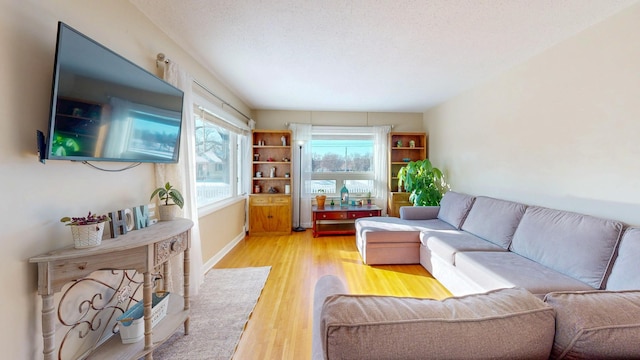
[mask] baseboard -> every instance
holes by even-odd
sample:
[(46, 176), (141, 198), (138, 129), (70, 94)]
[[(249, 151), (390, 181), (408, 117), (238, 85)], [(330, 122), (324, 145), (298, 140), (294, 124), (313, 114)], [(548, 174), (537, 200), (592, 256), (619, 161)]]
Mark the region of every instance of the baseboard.
[(205, 274), (212, 268), (241, 241), (245, 238), (245, 233), (244, 231), (238, 235), (228, 244), (205, 263), (203, 265), (203, 273)]

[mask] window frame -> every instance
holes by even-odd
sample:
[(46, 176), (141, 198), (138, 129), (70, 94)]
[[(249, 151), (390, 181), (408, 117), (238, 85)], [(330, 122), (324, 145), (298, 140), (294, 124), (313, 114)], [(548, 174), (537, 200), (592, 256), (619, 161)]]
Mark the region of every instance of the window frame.
[(336, 185), (335, 192), (325, 192), (325, 196), (336, 197), (340, 196), (340, 190), (347, 180), (368, 180), (372, 182), (371, 190), (366, 192), (353, 192), (349, 190), (350, 196), (361, 197), (366, 197), (369, 191), (374, 198), (376, 193), (375, 174), (375, 162), (372, 157), (375, 156), (375, 133), (374, 128), (369, 126), (355, 127), (314, 126), (311, 128), (311, 156), (313, 159), (313, 140), (331, 140), (331, 138), (339, 137), (342, 140), (352, 137), (353, 140), (372, 140), (372, 145), (371, 150), (372, 156), (371, 167), (371, 171), (367, 172), (359, 171), (342, 171), (314, 172), (312, 169), (309, 178), (309, 183), (305, 187), (306, 194), (311, 196), (317, 194), (311, 183), (315, 180), (336, 180)]
[[(193, 100), (193, 117), (192, 121), (196, 121), (197, 117), (201, 118), (215, 126), (223, 128), (229, 132), (229, 159), (228, 163), (230, 168), (228, 173), (230, 189), (230, 195), (203, 204), (197, 203), (198, 216), (202, 216), (214, 212), (231, 204), (244, 200), (246, 193), (247, 181), (246, 170), (243, 164), (246, 156), (243, 149), (248, 143), (248, 126), (236, 118), (222, 110), (217, 106), (204, 94), (200, 94), (194, 91)], [(196, 177), (195, 181), (196, 187), (196, 195), (198, 190), (198, 181)], [(197, 175), (197, 169), (194, 169), (194, 175)], [(192, 151), (196, 152), (195, 147)]]

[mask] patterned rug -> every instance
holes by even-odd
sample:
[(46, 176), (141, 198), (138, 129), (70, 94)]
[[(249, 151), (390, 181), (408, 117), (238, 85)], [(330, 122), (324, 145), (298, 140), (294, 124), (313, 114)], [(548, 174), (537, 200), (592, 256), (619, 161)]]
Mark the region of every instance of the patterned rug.
[(183, 326), (166, 342), (154, 351), (153, 357), (157, 360), (182, 359), (223, 359), (227, 360), (232, 358), (246, 324), (260, 296), (270, 271), (271, 267), (254, 267), (252, 268), (213, 269), (207, 273), (197, 296), (191, 300), (190, 323), (190, 333), (185, 337)]

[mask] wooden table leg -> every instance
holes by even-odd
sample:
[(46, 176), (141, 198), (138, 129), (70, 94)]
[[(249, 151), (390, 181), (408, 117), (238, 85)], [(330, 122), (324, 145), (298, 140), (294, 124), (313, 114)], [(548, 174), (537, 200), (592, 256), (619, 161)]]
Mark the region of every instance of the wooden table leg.
[[(143, 290), (144, 320), (144, 337), (145, 345), (144, 349), (147, 350), (151, 348), (153, 344), (152, 337), (152, 291), (153, 285), (152, 276), (151, 272), (147, 271), (143, 275), (144, 279)], [(150, 352), (145, 357), (146, 360), (152, 360), (154, 355)]]
[(42, 296), (42, 329), (44, 345), (43, 355), (45, 360), (55, 360), (55, 350), (56, 346), (55, 341), (55, 309), (54, 294), (46, 294)]

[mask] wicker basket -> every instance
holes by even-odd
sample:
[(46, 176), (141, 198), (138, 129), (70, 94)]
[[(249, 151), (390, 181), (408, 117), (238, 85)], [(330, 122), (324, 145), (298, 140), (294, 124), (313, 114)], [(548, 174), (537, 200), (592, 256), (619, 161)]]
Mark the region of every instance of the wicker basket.
[[(128, 309), (126, 312), (116, 319), (119, 323), (119, 331), (122, 343), (127, 344), (138, 342), (144, 338), (144, 311), (143, 302), (139, 302)], [(152, 328), (166, 316), (169, 300), (170, 292), (159, 292), (153, 293), (152, 300)]]
[(106, 222), (102, 222), (97, 224), (79, 225), (71, 225), (71, 230), (75, 245), (75, 248), (84, 248), (96, 246), (100, 245), (102, 239), (105, 223)]

